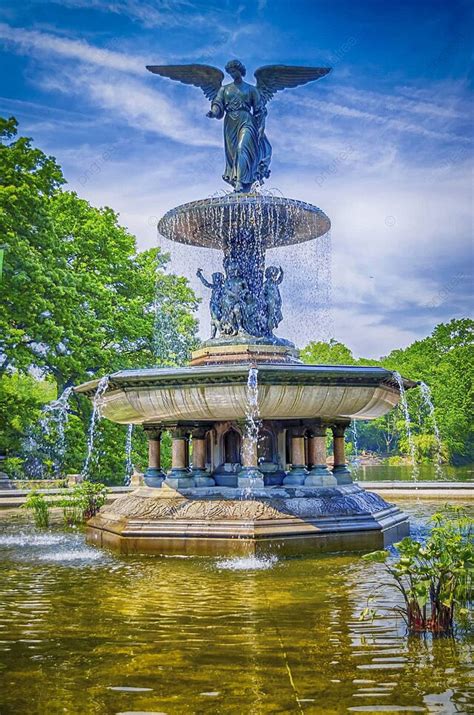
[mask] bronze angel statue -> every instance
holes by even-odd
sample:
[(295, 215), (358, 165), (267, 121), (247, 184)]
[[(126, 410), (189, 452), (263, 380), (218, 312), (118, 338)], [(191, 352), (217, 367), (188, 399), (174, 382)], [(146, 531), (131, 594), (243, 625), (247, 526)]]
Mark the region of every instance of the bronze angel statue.
[(238, 60), (230, 60), (224, 68), (234, 81), (223, 86), (224, 72), (212, 66), (198, 64), (180, 65), (146, 66), (149, 71), (174, 80), (200, 87), (211, 104), (211, 109), (207, 114), (208, 118), (224, 119), (224, 137), (226, 164), (223, 179), (234, 187), (235, 192), (248, 192), (255, 182), (263, 183), (264, 179), (269, 178), (272, 148), (265, 134), (266, 105), (277, 91), (298, 86), (325, 76), (331, 69), (326, 68), (274, 65), (263, 66), (255, 71), (256, 85), (247, 84), (243, 79), (246, 73), (246, 67)]

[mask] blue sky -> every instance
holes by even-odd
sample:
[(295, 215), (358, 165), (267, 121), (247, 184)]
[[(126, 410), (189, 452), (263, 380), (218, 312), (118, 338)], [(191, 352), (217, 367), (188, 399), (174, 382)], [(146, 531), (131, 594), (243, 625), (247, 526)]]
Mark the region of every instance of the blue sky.
[(156, 218), (175, 205), (211, 195), (223, 189), (222, 123), (206, 120), (207, 101), (198, 89), (173, 83), (146, 72), (145, 64), (200, 62), (222, 67), (229, 58), (238, 57), (247, 65), (249, 82), (257, 66), (273, 63), (333, 66), (332, 73), (315, 84), (279, 93), (269, 106), (267, 133), (274, 151), (268, 188), (319, 205), (332, 219), (332, 307), (330, 323), (317, 312), (322, 288), (315, 283), (320, 252), (314, 244), (272, 253), (271, 261), (284, 266), (284, 320), (278, 332), (300, 344), (331, 335), (348, 344), (357, 355), (379, 356), (428, 334), (437, 323), (471, 314), (472, 258), (472, 2), (410, 0), (401, 2), (337, 0), (220, 2), (113, 0), (4, 0), (0, 5), (0, 113), (18, 117), (21, 132), (59, 160), (71, 188), (95, 204), (113, 207), (144, 249), (158, 242), (171, 252), (173, 269), (187, 275), (204, 302), (200, 312), (203, 336), (208, 333), (207, 297), (194, 275), (200, 265), (210, 272), (219, 262), (217, 253), (173, 245), (156, 236)]

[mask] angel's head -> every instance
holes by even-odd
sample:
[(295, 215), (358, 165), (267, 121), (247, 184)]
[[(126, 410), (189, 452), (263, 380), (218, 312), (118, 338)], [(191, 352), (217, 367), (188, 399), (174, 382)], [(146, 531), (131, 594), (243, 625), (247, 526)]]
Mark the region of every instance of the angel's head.
[(242, 62), (236, 59), (232, 59), (225, 65), (225, 69), (230, 76), (234, 79), (244, 77), (246, 73), (246, 69)]
[(266, 268), (265, 272), (265, 276), (267, 280), (271, 280), (273, 281), (277, 279), (279, 274), (280, 269), (275, 266), (270, 266)]

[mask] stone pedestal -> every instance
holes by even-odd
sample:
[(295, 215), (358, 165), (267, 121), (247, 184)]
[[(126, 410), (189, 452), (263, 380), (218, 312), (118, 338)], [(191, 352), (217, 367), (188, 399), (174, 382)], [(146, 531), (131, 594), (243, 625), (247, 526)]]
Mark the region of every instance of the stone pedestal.
[(345, 431), (351, 422), (347, 422), (345, 423), (338, 423), (332, 426), (334, 450), (334, 464), (332, 472), (337, 481), (337, 485), (351, 484), (352, 482), (351, 473), (346, 463), (345, 454)]
[(304, 482), (305, 486), (318, 486), (331, 487), (337, 485), (337, 480), (329, 470), (326, 463), (326, 427), (322, 425), (316, 426), (308, 433), (308, 464), (310, 470)]
[[(96, 545), (116, 549), (122, 553), (228, 555), (296, 555), (326, 551), (362, 550), (371, 551), (383, 548), (394, 541), (398, 541), (409, 533), (408, 520), (398, 507), (388, 504), (380, 497), (352, 484), (327, 490), (305, 487), (284, 487), (256, 490), (250, 498), (243, 498), (242, 489), (223, 488), (178, 490), (141, 488), (121, 496), (112, 503), (105, 506), (88, 522), (87, 541)], [(327, 510), (328, 498), (331, 502), (331, 510)]]
[(238, 488), (264, 488), (264, 480), (263, 475), (258, 468), (258, 461), (257, 440), (247, 435), (242, 436), (241, 457), (242, 468), (238, 475)]
[(161, 469), (161, 431), (156, 429), (145, 429), (148, 439), (148, 466), (144, 476), (145, 484), (150, 487), (161, 487), (163, 482), (166, 477), (165, 473)]
[(67, 486), (72, 488), (78, 484), (81, 484), (84, 480), (84, 476), (81, 474), (68, 474), (67, 477)]
[(0, 491), (3, 490), (9, 490), (14, 489), (16, 488), (12, 482), (10, 480), (7, 474), (1, 471), (0, 472)]
[(134, 471), (130, 478), (130, 486), (133, 487), (137, 487), (146, 486), (145, 481), (144, 474), (139, 472), (135, 469)]
[(172, 464), (171, 469), (166, 476), (164, 484), (175, 489), (189, 488), (195, 486), (195, 482), (188, 465), (187, 449), (189, 445), (186, 433), (180, 429), (172, 430)]
[(308, 474), (306, 467), (305, 450), (304, 440), (305, 430), (294, 429), (292, 433), (291, 442), (292, 465), (291, 469), (283, 480), (283, 485), (304, 485)]
[(197, 430), (192, 432), (192, 474), (196, 487), (202, 487), (215, 486), (215, 480), (211, 477), (206, 469), (206, 436), (205, 432), (201, 430)]

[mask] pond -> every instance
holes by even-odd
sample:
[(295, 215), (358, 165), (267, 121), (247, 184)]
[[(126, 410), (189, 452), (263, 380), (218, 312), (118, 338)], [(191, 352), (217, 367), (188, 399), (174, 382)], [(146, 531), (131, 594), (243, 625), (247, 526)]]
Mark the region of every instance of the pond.
[[(0, 713), (81, 714), (148, 713), (176, 715), (191, 713), (229, 714), (306, 713), (473, 713), (474, 697), (469, 635), (460, 633), (456, 639), (407, 639), (403, 623), (392, 613), (382, 614), (372, 622), (361, 622), (358, 617), (370, 594), (376, 591), (380, 604), (395, 606), (399, 599), (380, 565), (366, 563), (355, 553), (288, 560), (134, 557), (119, 557), (86, 545), (81, 533), (65, 533), (55, 527), (44, 534), (0, 511)], [(426, 530), (427, 517), (439, 506), (434, 502), (403, 502), (415, 530)]]
[[(385, 465), (385, 464), (370, 466), (361, 465), (356, 462), (351, 464), (352, 475), (354, 480), (363, 482), (388, 481), (400, 481), (413, 482), (413, 468), (409, 465)], [(455, 467), (448, 465), (441, 465), (441, 474), (438, 474), (436, 467), (431, 464), (422, 464), (418, 466), (418, 481), (446, 481), (461, 482), (474, 481), (474, 466), (472, 464), (460, 467)]]

